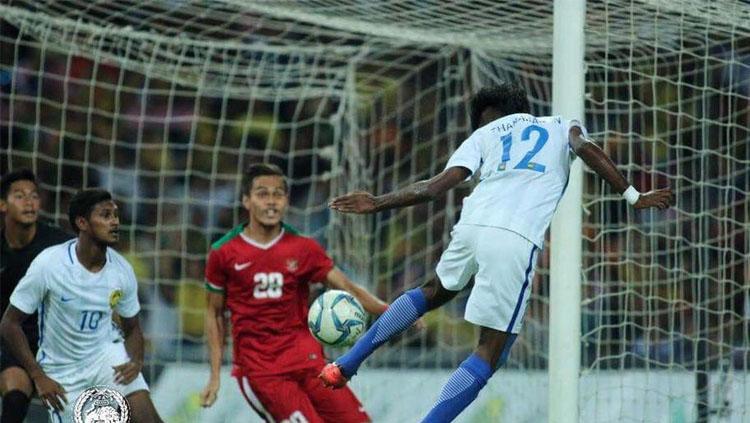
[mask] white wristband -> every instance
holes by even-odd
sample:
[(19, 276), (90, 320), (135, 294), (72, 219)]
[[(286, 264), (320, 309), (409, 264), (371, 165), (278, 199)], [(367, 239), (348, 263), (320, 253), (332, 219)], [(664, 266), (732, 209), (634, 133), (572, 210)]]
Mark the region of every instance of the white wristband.
[(622, 195), (625, 199), (630, 205), (634, 205), (638, 200), (640, 196), (640, 192), (631, 185), (624, 191)]

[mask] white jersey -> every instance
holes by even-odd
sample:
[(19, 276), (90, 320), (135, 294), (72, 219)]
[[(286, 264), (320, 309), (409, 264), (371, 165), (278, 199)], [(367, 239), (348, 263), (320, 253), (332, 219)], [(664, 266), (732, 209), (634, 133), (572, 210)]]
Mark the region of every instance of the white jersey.
[(458, 166), (468, 168), (473, 174), (480, 170), (480, 181), (471, 194), (465, 198), (459, 223), (503, 228), (518, 233), (541, 248), (544, 241), (544, 235), (567, 184), (572, 151), (569, 146), (568, 133), (571, 126), (577, 126), (586, 131), (578, 121), (565, 120), (560, 117), (536, 117), (529, 114), (513, 114), (494, 121), (480, 128), (461, 144), (448, 161), (445, 169)]
[(10, 304), (29, 315), (39, 310), (39, 345), (37, 360), (46, 372), (70, 365), (85, 366), (99, 359), (107, 344), (111, 344), (114, 339), (112, 320), (113, 311), (127, 318), (135, 316), (140, 309), (137, 297), (137, 283), (132, 266), (114, 249), (107, 248), (105, 266), (99, 271), (93, 274), (79, 262), (75, 250), (78, 241), (74, 239), (45, 249), (36, 257), (10, 297)]

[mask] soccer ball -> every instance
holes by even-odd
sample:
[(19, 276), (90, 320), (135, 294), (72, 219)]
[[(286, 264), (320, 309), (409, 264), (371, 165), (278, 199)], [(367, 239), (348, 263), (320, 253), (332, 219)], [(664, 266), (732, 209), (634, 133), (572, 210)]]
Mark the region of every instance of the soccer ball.
[(311, 306), (308, 315), (308, 326), (313, 336), (325, 345), (334, 346), (348, 346), (354, 343), (364, 331), (366, 322), (366, 314), (360, 303), (350, 294), (341, 290), (329, 290), (318, 296)]

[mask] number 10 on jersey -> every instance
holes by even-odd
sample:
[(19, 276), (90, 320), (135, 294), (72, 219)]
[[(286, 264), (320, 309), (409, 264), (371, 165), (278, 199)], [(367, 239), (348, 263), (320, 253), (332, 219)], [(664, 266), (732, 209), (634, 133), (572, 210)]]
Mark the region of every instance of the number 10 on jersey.
[[(529, 170), (543, 173), (547, 167), (543, 165), (530, 160), (543, 148), (547, 141), (549, 136), (548, 132), (545, 128), (535, 125), (530, 125), (522, 132), (520, 142), (524, 143), (531, 140), (533, 133), (537, 134), (536, 143), (519, 162), (513, 169)], [(511, 132), (501, 137), (503, 152), (501, 161), (497, 168), (498, 171), (506, 170), (507, 163), (510, 159), (511, 146), (513, 141)]]
[(95, 331), (98, 327), (101, 320), (104, 315), (104, 312), (98, 311), (87, 311), (81, 311), (81, 317), (79, 329), (82, 332), (90, 332)]

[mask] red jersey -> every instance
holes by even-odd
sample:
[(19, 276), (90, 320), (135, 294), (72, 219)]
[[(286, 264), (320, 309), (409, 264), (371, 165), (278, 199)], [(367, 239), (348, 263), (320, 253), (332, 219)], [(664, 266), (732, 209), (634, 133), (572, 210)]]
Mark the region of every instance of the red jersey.
[(307, 324), (307, 317), (309, 302), (309, 284), (324, 281), (328, 272), (333, 268), (333, 262), (320, 245), (313, 239), (301, 236), (285, 225), (277, 238), (265, 245), (252, 240), (242, 233), (245, 225), (240, 225), (214, 244), (208, 258), (205, 273), (207, 289), (225, 294), (227, 308), (231, 313), (235, 374), (258, 375), (278, 374), (319, 365), (323, 357), (323, 348), (310, 334)]

